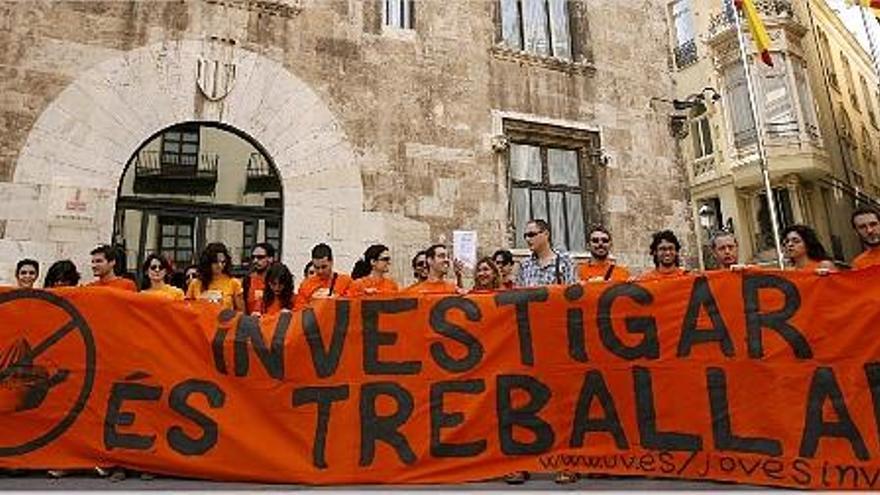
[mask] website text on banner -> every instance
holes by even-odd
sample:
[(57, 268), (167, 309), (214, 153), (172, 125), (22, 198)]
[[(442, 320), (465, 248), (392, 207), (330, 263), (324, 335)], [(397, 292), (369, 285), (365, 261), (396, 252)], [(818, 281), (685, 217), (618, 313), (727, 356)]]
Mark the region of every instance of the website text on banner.
[(715, 274), (636, 284), (592, 284), (469, 295), (325, 301), (310, 309), (262, 320), (217, 310), (206, 304), (175, 303), (104, 289), (0, 291), (0, 468), (87, 468), (97, 465), (219, 480), (318, 483), (448, 483), (493, 478), (515, 470), (581, 472), (715, 480), (809, 488), (880, 489), (880, 290), (877, 269), (818, 277), (811, 273), (752, 272)]

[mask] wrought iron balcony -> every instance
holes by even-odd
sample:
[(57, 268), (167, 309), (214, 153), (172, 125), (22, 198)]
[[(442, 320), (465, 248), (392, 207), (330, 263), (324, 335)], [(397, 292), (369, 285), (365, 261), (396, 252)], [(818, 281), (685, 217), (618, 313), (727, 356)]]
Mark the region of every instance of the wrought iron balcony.
[(691, 39), (678, 46), (674, 50), (674, 57), (676, 66), (678, 69), (682, 69), (697, 62), (698, 58), (696, 42), (692, 39)]
[(247, 177), (245, 189), (245, 193), (259, 193), (277, 191), (281, 191), (281, 183), (277, 174), (273, 168), (262, 154), (258, 152), (255, 152), (250, 155), (247, 166)]
[(210, 194), (216, 185), (219, 156), (215, 153), (201, 153), (197, 155), (184, 155), (173, 153), (161, 153), (155, 150), (140, 152), (135, 158), (135, 193), (183, 193)]
[[(796, 18), (792, 5), (791, 0), (757, 0), (755, 3), (756, 8), (760, 14), (766, 18)], [(723, 11), (710, 16), (708, 31), (708, 37), (713, 38), (734, 26), (736, 13), (731, 0), (726, 0)]]

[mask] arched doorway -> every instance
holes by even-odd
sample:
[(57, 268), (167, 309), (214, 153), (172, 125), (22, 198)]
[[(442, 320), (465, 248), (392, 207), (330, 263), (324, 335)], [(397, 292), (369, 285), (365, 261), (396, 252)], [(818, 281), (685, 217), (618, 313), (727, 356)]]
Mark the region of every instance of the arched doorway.
[(223, 242), (230, 250), (233, 272), (240, 274), (246, 272), (250, 253), (257, 242), (271, 242), (280, 251), (282, 244), (283, 197), (281, 179), (270, 157), (256, 141), (233, 127), (211, 122), (185, 122), (166, 128), (147, 139), (129, 159), (119, 186), (114, 225), (113, 241), (125, 248), (127, 268), (131, 272), (138, 270), (147, 255), (154, 252), (163, 254), (180, 270), (198, 261), (198, 254), (208, 242)]

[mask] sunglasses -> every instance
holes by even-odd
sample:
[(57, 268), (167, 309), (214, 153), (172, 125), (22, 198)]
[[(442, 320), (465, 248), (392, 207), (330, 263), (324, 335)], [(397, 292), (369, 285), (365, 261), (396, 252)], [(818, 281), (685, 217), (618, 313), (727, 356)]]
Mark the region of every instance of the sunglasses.
[(389, 262), (391, 261), (391, 257), (389, 256), (385, 256), (387, 257), (382, 257), (378, 258), (378, 261)]
[(425, 261), (419, 261), (414, 265), (417, 267), (425, 267), (427, 266), (427, 262)]
[(508, 264), (512, 264), (512, 261), (511, 263), (507, 263), (502, 259), (493, 260), (497, 266), (507, 266)]
[(198, 273), (193, 272), (186, 275), (186, 279), (190, 280), (191, 279), (197, 279), (198, 277)]
[(526, 232), (523, 234), (524, 238), (532, 238), (538, 235), (544, 231), (537, 231), (535, 232)]
[(150, 270), (155, 271), (160, 271), (164, 270), (164, 267), (160, 264), (151, 264), (149, 267)]
[(606, 244), (610, 243), (610, 239), (606, 238), (594, 237), (590, 239), (590, 242), (598, 244)]

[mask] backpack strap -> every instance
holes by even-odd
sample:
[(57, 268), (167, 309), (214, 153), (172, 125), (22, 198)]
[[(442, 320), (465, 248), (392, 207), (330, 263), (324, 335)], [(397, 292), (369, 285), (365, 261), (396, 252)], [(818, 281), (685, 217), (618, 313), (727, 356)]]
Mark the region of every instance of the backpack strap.
[(337, 273), (333, 272), (331, 279), (331, 283), (329, 287), (329, 295), (332, 296), (337, 278), (338, 277)]
[(606, 281), (610, 280), (612, 274), (615, 267), (616, 266), (612, 263), (607, 270), (603, 278)]

